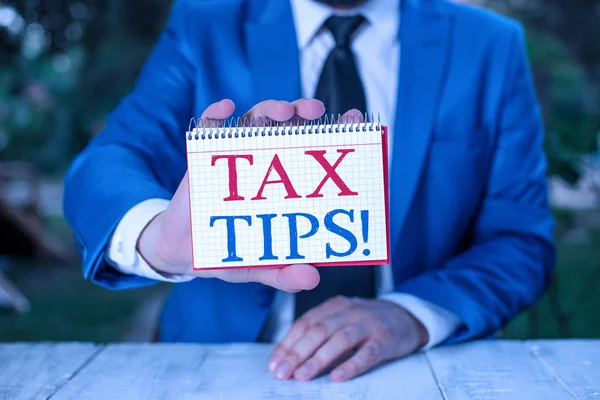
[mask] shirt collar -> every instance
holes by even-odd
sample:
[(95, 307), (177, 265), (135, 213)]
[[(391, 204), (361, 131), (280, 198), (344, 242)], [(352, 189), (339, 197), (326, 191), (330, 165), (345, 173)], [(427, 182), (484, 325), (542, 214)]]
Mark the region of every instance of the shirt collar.
[(338, 10), (319, 2), (312, 0), (290, 0), (292, 8), (296, 29), (299, 49), (303, 49), (307, 47), (320, 30), (327, 19), (334, 14), (341, 15), (348, 15), (361, 14), (367, 19), (368, 23), (374, 27), (378, 33), (378, 35), (384, 43), (391, 43), (397, 39), (400, 25), (400, 0), (370, 0), (359, 6), (351, 10), (345, 11)]

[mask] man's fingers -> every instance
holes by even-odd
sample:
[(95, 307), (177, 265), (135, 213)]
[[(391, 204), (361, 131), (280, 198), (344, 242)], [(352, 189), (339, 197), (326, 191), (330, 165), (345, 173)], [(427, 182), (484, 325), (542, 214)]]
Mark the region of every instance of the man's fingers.
[(312, 379), (339, 359), (345, 354), (353, 349), (366, 339), (368, 331), (363, 324), (353, 324), (344, 327), (338, 331), (324, 344), (318, 349), (314, 355), (295, 371), (294, 378), (301, 381), (304, 381)]
[(262, 283), (277, 289), (289, 292), (295, 292), (313, 289), (319, 283), (319, 274), (315, 267), (305, 264), (299, 264), (281, 268), (258, 268), (203, 271), (197, 271), (194, 275), (206, 277), (206, 272), (210, 273), (210, 276), (216, 278), (229, 282), (236, 283), (255, 282)]
[(248, 270), (248, 281), (253, 282), (259, 282), (278, 289), (289, 292), (296, 292), (304, 290), (311, 290), (318, 285), (320, 278), (319, 274), (316, 268), (307, 264), (299, 264), (277, 269), (270, 269), (256, 268)]
[(280, 344), (280, 346), (286, 349), (292, 348), (295, 344), (313, 324), (324, 320), (329, 316), (340, 312), (352, 306), (351, 300), (341, 296), (337, 296), (325, 302), (318, 306), (311, 309), (297, 319), (290, 330), (283, 339)]
[(292, 103), (295, 111), (295, 115), (302, 119), (307, 120), (313, 120), (321, 118), (325, 112), (325, 108), (322, 102), (318, 100), (314, 99), (299, 99)]
[(381, 341), (372, 339), (365, 342), (365, 344), (349, 359), (332, 371), (331, 376), (332, 380), (336, 382), (343, 382), (358, 376), (371, 369), (382, 362), (384, 358)]
[(315, 323), (325, 321), (331, 315), (340, 313), (352, 306), (352, 301), (342, 296), (338, 296), (329, 300), (318, 306), (310, 310), (296, 320), (292, 327), (288, 332), (279, 345), (276, 347), (268, 361), (268, 367), (271, 372), (275, 371), (283, 360), (288, 351), (293, 348), (296, 344)]
[(268, 100), (260, 103), (251, 108), (241, 119), (239, 123), (243, 123), (249, 119), (260, 120), (260, 119), (267, 120), (269, 119), (275, 121), (282, 122), (290, 120), (295, 115), (295, 109), (293, 104), (286, 101)]
[(350, 316), (344, 313), (338, 313), (314, 324), (301, 336), (293, 346), (287, 348), (283, 345), (278, 345), (269, 361), (277, 360), (277, 362), (271, 362), (267, 365), (277, 379), (288, 379), (294, 374), (296, 369), (318, 350), (335, 332), (339, 331), (342, 327), (350, 322)]
[(201, 119), (206, 119), (223, 120), (228, 118), (232, 115), (235, 110), (235, 104), (230, 99), (225, 99), (218, 102), (211, 104), (204, 112), (201, 117)]
[(352, 109), (345, 113), (344, 113), (340, 119), (339, 123), (360, 123), (364, 122), (364, 117), (361, 111), (360, 111), (356, 109)]

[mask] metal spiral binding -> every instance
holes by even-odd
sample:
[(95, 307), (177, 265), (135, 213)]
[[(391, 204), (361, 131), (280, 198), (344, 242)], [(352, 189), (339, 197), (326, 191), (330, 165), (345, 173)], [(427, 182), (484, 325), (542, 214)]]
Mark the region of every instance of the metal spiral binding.
[(276, 136), (355, 132), (380, 131), (382, 126), (379, 113), (376, 121), (373, 113), (365, 113), (359, 118), (357, 114), (342, 118), (342, 114), (334, 115), (326, 115), (316, 120), (306, 120), (297, 117), (285, 122), (279, 122), (266, 118), (250, 118), (244, 117), (230, 118), (223, 120), (201, 118), (197, 119), (191, 118), (187, 133), (188, 140), (223, 139), (227, 138)]

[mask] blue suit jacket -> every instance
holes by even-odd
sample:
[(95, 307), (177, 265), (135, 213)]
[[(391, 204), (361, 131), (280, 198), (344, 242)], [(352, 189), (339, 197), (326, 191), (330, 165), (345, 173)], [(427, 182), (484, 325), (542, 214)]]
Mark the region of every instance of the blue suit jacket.
[[(553, 226), (547, 198), (546, 163), (542, 150), (543, 130), (526, 55), (523, 31), (517, 23), (486, 11), (439, 0), (403, 0), (400, 39), (402, 48), (391, 184), (391, 242), (395, 290), (413, 294), (456, 313), (465, 323), (447, 342), (455, 342), (491, 334), (540, 297), (546, 287), (554, 265)], [(177, 0), (166, 28), (132, 92), (111, 115), (104, 130), (73, 163), (66, 178), (65, 213), (76, 234), (86, 278), (111, 289), (129, 289), (153, 283), (145, 278), (121, 275), (103, 260), (108, 239), (123, 215), (136, 204), (150, 198), (170, 199), (186, 170), (184, 133), (192, 116), (199, 116), (210, 103), (229, 97), (236, 103), (238, 116), (258, 102), (267, 99), (295, 100), (301, 96), (298, 49), (290, 6), (285, 0)], [(220, 342), (255, 341), (270, 309), (274, 291), (259, 284), (231, 284), (213, 279), (198, 279), (175, 287), (162, 313), (161, 340), (168, 341)]]

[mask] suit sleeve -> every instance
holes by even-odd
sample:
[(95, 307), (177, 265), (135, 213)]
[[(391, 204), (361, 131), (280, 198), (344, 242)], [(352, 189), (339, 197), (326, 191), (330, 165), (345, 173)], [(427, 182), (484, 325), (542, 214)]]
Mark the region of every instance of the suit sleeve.
[(451, 343), (484, 337), (494, 333), (508, 323), (520, 312), (538, 300), (548, 286), (555, 262), (555, 250), (553, 242), (553, 223), (547, 196), (546, 160), (543, 150), (543, 128), (526, 53), (523, 29), (516, 24), (511, 41), (511, 56), (507, 62), (502, 106), (499, 115), (498, 132), (492, 168), (487, 185), (487, 191), (475, 224), (471, 246), (447, 262), (442, 268), (414, 278), (396, 286), (395, 291), (414, 295), (444, 308), (458, 316), (463, 323), (444, 343)]
[(192, 112), (193, 75), (194, 71), (184, 29), (188, 24), (184, 7), (185, 1), (178, 0), (173, 7), (168, 23), (142, 70), (133, 90), (118, 106), (107, 120), (105, 128), (72, 163), (65, 178), (64, 208), (65, 216), (75, 233), (76, 244), (82, 259), (84, 277), (106, 288), (120, 289), (150, 285), (154, 281), (143, 277), (123, 274), (108, 265), (105, 260), (106, 247), (112, 234), (122, 217), (134, 206), (148, 199), (170, 199), (185, 171), (185, 144), (184, 137)]

